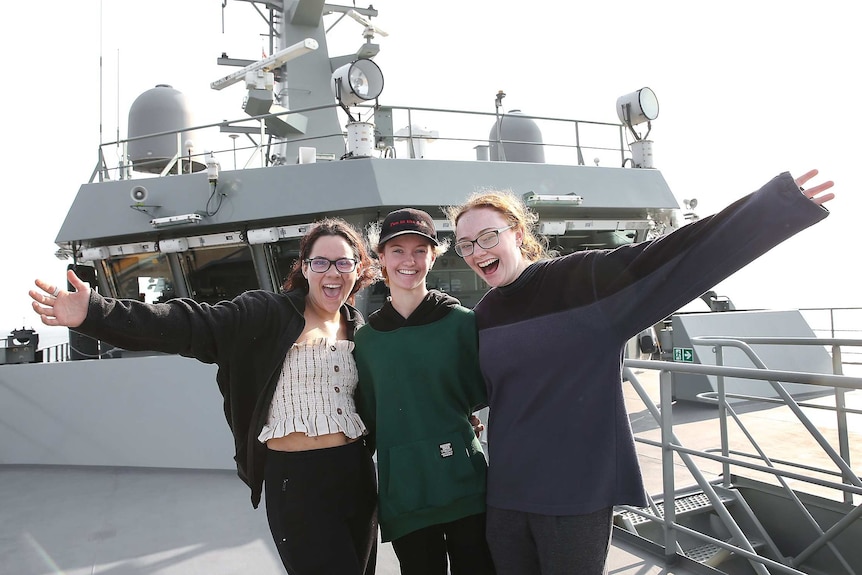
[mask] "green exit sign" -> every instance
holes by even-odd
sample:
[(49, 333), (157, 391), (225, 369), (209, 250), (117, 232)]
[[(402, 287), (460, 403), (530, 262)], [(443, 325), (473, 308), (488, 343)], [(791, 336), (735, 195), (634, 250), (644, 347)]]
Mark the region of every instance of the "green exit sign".
[(693, 363), (693, 348), (683, 348), (673, 347), (673, 358), (675, 362)]

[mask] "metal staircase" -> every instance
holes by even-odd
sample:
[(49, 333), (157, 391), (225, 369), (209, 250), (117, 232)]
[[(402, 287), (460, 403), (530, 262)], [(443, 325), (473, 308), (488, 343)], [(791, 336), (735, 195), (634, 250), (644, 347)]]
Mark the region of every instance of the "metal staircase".
[[(699, 490), (677, 496), (674, 501), (674, 515), (677, 525), (700, 532), (711, 534), (730, 546), (734, 544), (734, 539), (724, 525), (708, 495), (702, 491)], [(665, 501), (658, 501), (653, 507), (637, 508), (619, 508), (614, 515), (614, 525), (634, 535), (661, 544), (663, 535), (663, 523), (649, 516), (659, 517), (663, 522), (665, 515)], [(696, 538), (682, 537), (678, 540), (677, 552), (695, 562), (712, 568), (719, 569), (736, 555), (732, 550), (712, 542), (705, 542)], [(746, 513), (743, 521), (737, 521), (747, 526), (743, 530), (753, 549), (759, 552), (766, 547), (765, 532), (754, 516)], [(742, 495), (732, 490), (724, 490), (719, 487), (716, 491), (722, 505), (733, 513), (735, 509), (746, 509), (746, 505), (737, 505)], [(730, 567), (725, 573), (750, 573), (754, 571), (737, 567)], [(771, 555), (776, 558), (779, 552), (773, 547)]]

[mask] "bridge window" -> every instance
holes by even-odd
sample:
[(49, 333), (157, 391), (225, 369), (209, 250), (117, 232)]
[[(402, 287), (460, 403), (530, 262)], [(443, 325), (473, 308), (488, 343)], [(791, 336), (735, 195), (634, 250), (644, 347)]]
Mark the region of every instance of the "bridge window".
[(295, 238), (280, 241), (271, 245), (273, 258), (275, 263), (276, 276), (279, 290), (283, 286), (294, 264), (299, 257), (299, 252), (300, 238)]
[(150, 303), (164, 301), (175, 296), (172, 277), (166, 256), (158, 253), (146, 253), (108, 259), (104, 261), (117, 298), (136, 299)]
[(258, 282), (251, 256), (251, 252), (247, 245), (230, 245), (217, 247), (192, 249), (179, 254), (183, 269), (195, 300), (212, 304), (225, 300), (229, 300), (245, 291), (259, 288)]

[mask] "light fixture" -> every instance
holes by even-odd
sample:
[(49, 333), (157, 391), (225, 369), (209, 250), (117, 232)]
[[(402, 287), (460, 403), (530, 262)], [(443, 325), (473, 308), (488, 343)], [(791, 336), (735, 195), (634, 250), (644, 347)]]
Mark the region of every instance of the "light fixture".
[(649, 220), (630, 220), (626, 221), (618, 220), (566, 220), (566, 229), (570, 231), (598, 231), (646, 230), (651, 228), (651, 224)]
[(633, 126), (647, 122), (648, 127), (647, 134), (651, 128), (650, 122), (658, 117), (659, 109), (659, 104), (656, 96), (653, 90), (647, 87), (645, 87), (625, 95), (618, 98), (616, 105), (617, 114), (620, 120), (631, 132), (637, 141), (643, 139), (639, 134), (635, 132)]
[(152, 219), (150, 223), (153, 227), (158, 228), (188, 224), (198, 224), (202, 219), (202, 215), (195, 213), (186, 214)]
[(335, 70), (332, 75), (333, 85), (333, 94), (340, 104), (345, 107), (351, 106), (358, 103), (378, 98), (382, 91), (384, 82), (382, 72), (373, 60), (361, 58)]
[(92, 261), (108, 259), (110, 255), (109, 248), (105, 246), (98, 247), (84, 248), (81, 251), (81, 258), (85, 261)]
[(246, 233), (246, 239), (248, 243), (253, 245), (258, 244), (273, 243), (279, 240), (279, 232), (278, 228), (272, 227), (270, 228), (248, 230)]
[(242, 244), (241, 233), (237, 231), (235, 232), (227, 232), (194, 236), (189, 236), (186, 238), (190, 247), (199, 248)]
[(110, 255), (123, 256), (144, 253), (151, 253), (157, 251), (157, 244), (146, 242), (148, 243), (132, 243), (109, 246)]
[(659, 112), (659, 105), (655, 92), (646, 86), (629, 94), (620, 97), (617, 101), (617, 111), (620, 121), (627, 125), (633, 126), (656, 119)]
[(301, 238), (311, 229), (314, 224), (312, 223), (286, 226), (280, 226), (278, 229), (279, 238)]
[(620, 221), (618, 224), (618, 229), (623, 230), (648, 230), (653, 228), (656, 226), (652, 220), (634, 220), (632, 221)]
[(530, 192), (523, 195), (523, 200), (528, 207), (545, 206), (570, 205), (580, 205), (584, 201), (582, 197), (573, 193), (562, 195), (554, 195), (538, 194)]
[(158, 244), (159, 246), (159, 250), (163, 253), (175, 253), (187, 251), (189, 249), (188, 240), (185, 238), (174, 238), (170, 239), (160, 240)]
[(566, 231), (566, 221), (543, 221), (540, 225), (540, 234), (543, 235), (557, 236), (564, 235)]

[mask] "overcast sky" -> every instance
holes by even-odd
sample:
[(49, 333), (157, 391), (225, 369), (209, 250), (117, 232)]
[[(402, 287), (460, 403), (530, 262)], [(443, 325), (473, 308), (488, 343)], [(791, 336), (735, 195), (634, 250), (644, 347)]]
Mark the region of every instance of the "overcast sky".
[[(375, 0), (376, 24), (390, 34), (377, 39), (382, 51), (376, 59), (386, 78), (381, 104), (425, 106), (493, 112), (496, 91), (505, 90), (504, 110), (519, 108), (528, 114), (614, 122), (616, 97), (647, 85), (657, 93), (661, 112), (652, 129), (655, 163), (679, 199), (697, 197), (701, 215), (711, 214), (784, 170), (798, 175), (813, 167), (837, 183), (830, 218), (788, 241), (720, 285), (716, 292), (730, 296), (738, 307), (862, 306), (862, 293), (849, 278), (858, 273), (857, 214), (862, 213), (857, 152), (859, 42), (857, 10), (852, 2), (833, 1), (615, 2), (440, 0), (433, 2)], [(243, 89), (212, 91), (208, 83), (231, 71), (214, 64), (222, 51), (236, 58), (258, 58), (263, 47), (260, 18), (246, 2), (211, 0), (82, 0), (78, 2), (47, 0), (38, 3), (10, 2), (0, 23), (0, 46), (6, 59), (3, 155), (6, 162), (5, 206), (0, 212), (5, 268), (0, 285), (0, 331), (27, 325), (42, 330), (26, 296), (36, 276), (62, 283), (66, 263), (54, 258), (56, 234), (80, 185), (88, 180), (96, 164), (98, 144), (126, 136), (127, 109), (139, 94), (164, 82), (185, 93), (205, 121), (240, 118)], [(361, 27), (343, 22), (338, 29), (345, 48), (361, 42)], [(427, 126), (445, 136), (447, 126)]]

